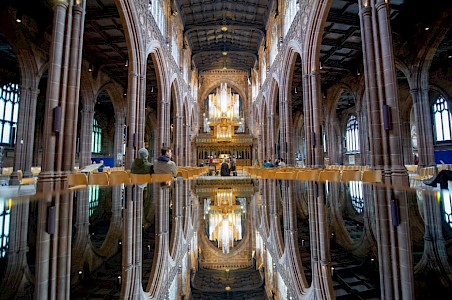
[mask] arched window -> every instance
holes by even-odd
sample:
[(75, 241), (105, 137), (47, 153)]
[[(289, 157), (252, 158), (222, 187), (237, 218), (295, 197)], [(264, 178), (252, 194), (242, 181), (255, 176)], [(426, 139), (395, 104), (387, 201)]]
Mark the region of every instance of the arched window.
[(285, 4), (284, 23), (284, 36), (286, 35), (294, 19), (299, 7), (298, 2), (300, 1), (296, 0), (285, 0)]
[(101, 153), (102, 149), (102, 129), (99, 125), (96, 119), (93, 119), (93, 125), (92, 144), (92, 153)]
[(445, 98), (440, 95), (433, 104), (432, 107), (432, 116), (434, 131), (435, 141), (438, 142), (451, 141), (452, 122), (451, 112), (448, 106), (448, 104)]
[(272, 65), (278, 53), (278, 43), (277, 30), (277, 26), (276, 22), (275, 22), (272, 29), (271, 39), (270, 44), (271, 42), (270, 53), (270, 66)]
[(148, 5), (148, 9), (155, 21), (162, 34), (165, 33), (165, 18), (162, 0), (149, 0)]
[(14, 83), (8, 83), (2, 87), (0, 97), (0, 140), (1, 144), (14, 144), (15, 140), (15, 130), (18, 117), (19, 104), (20, 94), (19, 85)]
[(356, 153), (360, 151), (359, 144), (359, 130), (358, 123), (356, 117), (357, 116), (351, 115), (348, 120), (347, 122), (346, 131), (346, 153)]

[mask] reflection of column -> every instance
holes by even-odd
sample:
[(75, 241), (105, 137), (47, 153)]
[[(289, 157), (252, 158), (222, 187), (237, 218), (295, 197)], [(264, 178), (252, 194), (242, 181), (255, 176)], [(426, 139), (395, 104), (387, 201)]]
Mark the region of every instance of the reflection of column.
[[(77, 275), (79, 270), (86, 271), (83, 267), (85, 260), (85, 252), (89, 243), (89, 189), (82, 189), (72, 192), (71, 197), (77, 198), (76, 205), (75, 218), (74, 225), (75, 231), (73, 249), (72, 255), (73, 257), (71, 269), (72, 275), (72, 283), (77, 279)], [(84, 276), (88, 276), (90, 274), (84, 274)]]
[(452, 269), (448, 262), (448, 255), (444, 238), (442, 231), (443, 217), (440, 207), (442, 202), (444, 204), (443, 193), (445, 192), (437, 192), (442, 199), (438, 202), (434, 194), (423, 194), (424, 198), (423, 204), (424, 212), (424, 222), (425, 226), (424, 243), (424, 251), (421, 259), (415, 267), (415, 274), (419, 276), (423, 274), (429, 274), (431, 272), (436, 274), (445, 288), (451, 286), (451, 279)]
[(94, 108), (93, 102), (89, 101), (84, 102), (92, 105), (89, 107), (84, 107), (81, 113), (80, 123), (81, 125), (80, 131), (79, 152), (79, 165), (80, 169), (87, 165), (91, 163), (92, 140), (93, 128)]
[(143, 208), (143, 188), (141, 188), (137, 185), (132, 185), (127, 187), (126, 193), (125, 206), (123, 213), (124, 222), (123, 227), (123, 238), (122, 245), (123, 249), (122, 270), (122, 278), (121, 299), (139, 299), (142, 292), (142, 230)]
[[(39, 299), (51, 299), (53, 294), (62, 299), (70, 299), (70, 288), (72, 225), (73, 204), (71, 192), (66, 194), (49, 196), (39, 201), (38, 204), (36, 251), (35, 293), (34, 298)], [(55, 213), (54, 222), (54, 232), (48, 232), (49, 209), (52, 207)]]
[(12, 206), (10, 212), (10, 223), (4, 224), (10, 227), (9, 236), (9, 243), (8, 247), (6, 271), (4, 275), (4, 279), (1, 286), (2, 298), (6, 299), (10, 299), (14, 298), (14, 295), (21, 294), (19, 288), (33, 284), (28, 279), (33, 277), (28, 266), (27, 257), (28, 247), (27, 242), (29, 214), (29, 200), (15, 203)]
[(312, 272), (312, 286), (316, 299), (334, 299), (334, 290), (332, 284), (330, 261), (331, 261), (330, 254), (328, 212), (325, 203), (324, 194), (325, 184), (318, 182), (309, 182), (308, 198), (309, 208), (309, 219), (310, 241), (311, 252)]
[(164, 299), (169, 291), (170, 264), (169, 262), (170, 258), (169, 253), (169, 215), (170, 193), (170, 188), (166, 187), (161, 187), (159, 183), (154, 183), (153, 186), (154, 191), (153, 196), (156, 200), (156, 207), (155, 230), (156, 235), (155, 248), (152, 271), (150, 276), (150, 280), (147, 285), (145, 290), (149, 290), (149, 296), (158, 299)]
[(300, 253), (298, 246), (298, 241), (296, 215), (296, 205), (294, 202), (294, 182), (283, 180), (281, 182), (283, 205), (284, 227), (282, 230), (285, 230), (284, 237), (286, 263), (284, 264), (286, 269), (286, 274), (291, 274), (292, 280), (286, 283), (286, 286), (292, 291), (291, 294), (298, 295), (305, 294), (309, 286), (304, 273), (301, 260)]

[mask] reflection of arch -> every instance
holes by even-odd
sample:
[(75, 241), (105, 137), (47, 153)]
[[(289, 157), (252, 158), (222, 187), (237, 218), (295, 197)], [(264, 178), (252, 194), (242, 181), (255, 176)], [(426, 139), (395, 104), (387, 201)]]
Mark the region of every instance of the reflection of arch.
[[(226, 262), (229, 261), (233, 263), (239, 262), (243, 265), (233, 267), (246, 267), (252, 265), (251, 252), (251, 247), (250, 243), (252, 242), (251, 235), (251, 221), (249, 217), (247, 217), (245, 223), (245, 234), (242, 239), (240, 243), (236, 246), (232, 248), (228, 254), (223, 254), (221, 250), (213, 245), (208, 238), (206, 233), (205, 222), (199, 222), (199, 227), (198, 231), (200, 234), (198, 235), (199, 241), (200, 246), (199, 247), (203, 249), (203, 258), (201, 262), (212, 259), (214, 262), (207, 264), (212, 264), (218, 261)], [(231, 266), (226, 263), (225, 265), (217, 266), (214, 267), (231, 267)]]

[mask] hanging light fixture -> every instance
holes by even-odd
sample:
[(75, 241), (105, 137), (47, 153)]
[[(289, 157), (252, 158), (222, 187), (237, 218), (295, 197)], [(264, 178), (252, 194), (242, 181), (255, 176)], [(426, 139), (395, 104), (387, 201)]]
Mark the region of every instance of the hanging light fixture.
[(16, 15), (16, 21), (17, 23), (21, 23), (22, 21), (23, 14), (21, 10), (17, 10)]
[(125, 62), (124, 66), (127, 67), (128, 67), (129, 63), (128, 58)]
[(89, 65), (88, 71), (91, 72), (93, 71), (93, 65), (91, 62)]

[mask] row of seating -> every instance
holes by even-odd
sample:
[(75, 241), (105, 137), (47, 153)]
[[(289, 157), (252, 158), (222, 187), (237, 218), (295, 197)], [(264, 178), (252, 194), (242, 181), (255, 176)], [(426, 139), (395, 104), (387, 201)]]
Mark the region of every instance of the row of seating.
[(250, 175), (259, 178), (298, 180), (323, 181), (345, 182), (350, 181), (360, 181), (372, 183), (382, 183), (382, 175), (381, 170), (366, 170), (362, 171), (358, 170), (339, 170), (331, 169), (309, 168), (274, 168), (252, 167), (247, 167), (246, 170)]
[(71, 173), (67, 175), (67, 182), (69, 187), (78, 187), (88, 185), (100, 185), (104, 186), (108, 185), (125, 184), (135, 184), (151, 182), (164, 182), (172, 180), (172, 174), (134, 174), (124, 171), (109, 172), (111, 173), (103, 172), (81, 173)]
[(185, 179), (193, 179), (199, 176), (208, 172), (208, 168), (207, 166), (201, 167), (190, 167), (187, 166), (183, 167), (178, 167), (178, 172), (177, 176), (179, 177), (183, 177)]
[[(97, 172), (83, 173), (77, 172), (68, 174), (67, 177), (68, 187), (78, 187), (88, 185), (106, 185), (129, 184), (135, 184), (153, 182), (164, 182), (171, 181), (173, 178), (171, 174), (134, 174), (129, 171), (120, 170), (105, 172)], [(195, 178), (200, 175), (206, 172), (208, 168), (202, 167), (179, 167), (177, 175), (189, 179)]]
[[(17, 170), (17, 176), (19, 185), (18, 186), (18, 192), (20, 192), (21, 187), (24, 185), (33, 185), (36, 190), (37, 179), (41, 171), (41, 167), (31, 167), (31, 172), (33, 176), (34, 177), (24, 177), (23, 172), (21, 169)], [(2, 176), (6, 176), (10, 177), (12, 175), (13, 171), (13, 167), (4, 167), (1, 172)]]
[(326, 164), (325, 169), (338, 170), (350, 170), (361, 171), (365, 171), (370, 170), (370, 166), (364, 165), (365, 166), (357, 165), (327, 165)]

